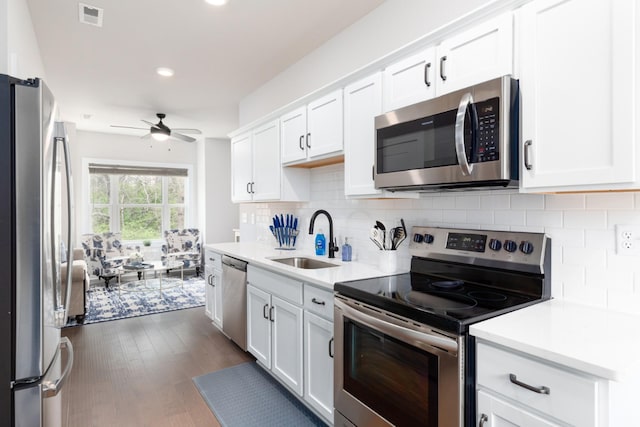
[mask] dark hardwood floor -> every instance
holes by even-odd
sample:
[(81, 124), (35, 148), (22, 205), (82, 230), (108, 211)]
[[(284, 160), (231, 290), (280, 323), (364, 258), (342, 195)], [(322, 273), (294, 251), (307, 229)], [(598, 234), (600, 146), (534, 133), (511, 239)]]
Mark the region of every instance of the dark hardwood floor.
[(252, 360), (252, 356), (242, 351), (213, 326), (204, 313), (204, 307), (190, 309), (63, 329), (62, 334), (71, 340), (75, 354), (73, 371), (64, 387), (63, 404), (68, 418), (67, 427), (137, 426), (220, 426), (193, 383), (192, 377), (218, 370)]

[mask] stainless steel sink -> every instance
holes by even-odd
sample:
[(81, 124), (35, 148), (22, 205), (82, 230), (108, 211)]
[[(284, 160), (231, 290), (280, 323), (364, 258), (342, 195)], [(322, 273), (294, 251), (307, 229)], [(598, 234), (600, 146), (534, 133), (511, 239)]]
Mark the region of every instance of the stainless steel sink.
[(338, 265), (317, 260), (317, 259), (302, 257), (292, 257), (288, 258), (271, 259), (274, 261), (280, 263), (298, 268), (305, 269), (318, 269), (325, 268), (338, 267)]

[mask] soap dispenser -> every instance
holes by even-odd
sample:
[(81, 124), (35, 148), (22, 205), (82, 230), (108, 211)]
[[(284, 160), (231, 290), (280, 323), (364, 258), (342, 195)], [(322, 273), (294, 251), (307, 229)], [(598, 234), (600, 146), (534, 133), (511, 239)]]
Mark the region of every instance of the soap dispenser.
[(319, 231), (315, 239), (315, 251), (316, 255), (323, 256), (325, 255), (326, 251), (326, 240), (322, 229), (319, 229)]
[(342, 261), (346, 262), (351, 261), (352, 257), (352, 248), (350, 244), (348, 243), (348, 239), (349, 238), (345, 237), (344, 245), (342, 247)]

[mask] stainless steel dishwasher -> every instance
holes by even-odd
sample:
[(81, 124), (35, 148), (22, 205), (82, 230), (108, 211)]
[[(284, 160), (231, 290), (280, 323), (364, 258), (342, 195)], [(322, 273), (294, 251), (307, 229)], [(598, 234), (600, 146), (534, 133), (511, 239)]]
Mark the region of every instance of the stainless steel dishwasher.
[(247, 317), (246, 312), (247, 262), (224, 255), (222, 257), (222, 296), (223, 332), (240, 347), (247, 351), (246, 328)]

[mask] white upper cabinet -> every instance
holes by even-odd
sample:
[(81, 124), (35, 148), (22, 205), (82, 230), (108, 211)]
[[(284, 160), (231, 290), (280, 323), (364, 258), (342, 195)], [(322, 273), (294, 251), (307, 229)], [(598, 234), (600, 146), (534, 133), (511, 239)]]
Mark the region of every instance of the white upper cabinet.
[(436, 89), (437, 96), (457, 90), (501, 76), (513, 74), (513, 14), (509, 12), (486, 21), (460, 33), (444, 40), (437, 48), (437, 67), (438, 71)]
[(232, 138), (231, 143), (232, 181), (232, 192), (231, 196), (233, 202), (252, 201), (252, 196), (250, 188), (253, 179), (252, 164), (253, 158), (251, 132), (246, 133)]
[(269, 201), (297, 201), (308, 200), (309, 194), (309, 172), (305, 170), (283, 170), (280, 161), (280, 123), (277, 119), (256, 127), (249, 132), (234, 137), (231, 141), (232, 183), (232, 202)]
[[(419, 53), (395, 63), (386, 68), (384, 72), (384, 111), (389, 111), (432, 98), (435, 96), (436, 51), (435, 47), (431, 47)], [(345, 89), (345, 98), (348, 95)]]
[(383, 110), (389, 111), (419, 102), (472, 85), (513, 73), (513, 37), (514, 33), (513, 14), (508, 12), (476, 25), (443, 40), (439, 45), (435, 45), (386, 67), (384, 71)]
[(342, 89), (330, 93), (306, 105), (281, 116), (281, 136), (282, 164), (292, 164), (325, 158), (341, 152), (343, 148), (343, 108)]
[(378, 72), (359, 81), (349, 85), (344, 90), (344, 167), (345, 195), (352, 197), (387, 197), (418, 198), (418, 193), (407, 192), (393, 193), (381, 190), (375, 188), (373, 175), (374, 171), (375, 141), (375, 117), (382, 113), (382, 74)]
[(523, 6), (521, 10), (520, 43), (519, 54), (523, 153), (521, 171), (521, 187), (526, 191), (568, 191), (622, 189), (637, 186), (635, 142), (634, 90), (638, 49), (635, 37), (635, 15), (634, 0), (538, 0)]

